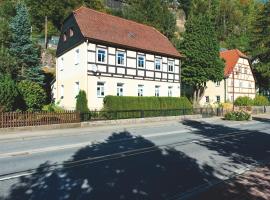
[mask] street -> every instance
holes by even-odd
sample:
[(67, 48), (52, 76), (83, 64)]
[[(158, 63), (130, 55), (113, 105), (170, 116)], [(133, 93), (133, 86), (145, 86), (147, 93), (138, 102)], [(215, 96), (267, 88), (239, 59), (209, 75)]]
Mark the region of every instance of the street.
[(25, 200), (32, 199), (36, 200), (49, 199), (119, 199), (136, 200), (149, 199), (153, 200), (166, 199), (193, 199), (200, 193), (207, 190), (212, 186), (268, 161), (270, 153), (270, 116), (254, 117), (252, 121), (244, 122), (229, 122), (216, 118), (203, 119), (192, 121), (188, 120), (180, 122), (177, 121), (106, 127), (79, 128), (33, 132), (25, 132), (0, 135), (0, 199)]

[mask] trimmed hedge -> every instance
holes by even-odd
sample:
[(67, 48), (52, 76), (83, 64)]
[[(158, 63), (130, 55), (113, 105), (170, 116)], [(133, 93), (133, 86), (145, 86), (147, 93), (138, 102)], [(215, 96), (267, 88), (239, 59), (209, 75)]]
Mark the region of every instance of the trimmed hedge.
[(179, 109), (192, 109), (192, 105), (190, 101), (185, 97), (137, 97), (117, 96), (106, 96), (104, 99), (104, 110), (118, 111), (125, 110), (160, 110)]
[(245, 96), (241, 96), (237, 98), (234, 102), (235, 105), (238, 106), (252, 106), (253, 104), (253, 100), (249, 97)]
[[(104, 99), (104, 105), (105, 117), (108, 119), (117, 119), (134, 118), (145, 117), (169, 116), (176, 116), (188, 114), (192, 114), (192, 105), (189, 100), (185, 97), (177, 98), (179, 97), (138, 97), (116, 96), (106, 96)], [(120, 111), (117, 113), (110, 111)], [(128, 111), (126, 112), (120, 112), (122, 111)]]
[(259, 96), (261, 95), (257, 96), (256, 96), (253, 101), (253, 105), (256, 106), (268, 106), (269, 105), (269, 101), (267, 97), (263, 96)]

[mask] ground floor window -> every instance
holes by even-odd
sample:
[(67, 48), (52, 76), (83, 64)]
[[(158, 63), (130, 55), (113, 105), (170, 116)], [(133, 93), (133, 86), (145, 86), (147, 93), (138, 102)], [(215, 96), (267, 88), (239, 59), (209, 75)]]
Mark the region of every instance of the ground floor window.
[(172, 92), (173, 87), (171, 86), (169, 86), (168, 89), (168, 97), (172, 97), (173, 95), (173, 90)]
[(143, 96), (143, 94), (144, 86), (142, 85), (138, 85), (138, 96)]
[(219, 104), (220, 102), (220, 96), (216, 96), (216, 100)]
[(206, 103), (209, 103), (210, 102), (209, 97), (210, 96), (206, 96), (205, 99), (206, 99)]
[(121, 83), (117, 83), (117, 96), (123, 96), (123, 84)]
[(155, 86), (155, 96), (158, 97), (160, 96), (160, 86)]
[(104, 84), (105, 86), (104, 82), (98, 82), (97, 85), (97, 97), (104, 97), (105, 95), (104, 88)]

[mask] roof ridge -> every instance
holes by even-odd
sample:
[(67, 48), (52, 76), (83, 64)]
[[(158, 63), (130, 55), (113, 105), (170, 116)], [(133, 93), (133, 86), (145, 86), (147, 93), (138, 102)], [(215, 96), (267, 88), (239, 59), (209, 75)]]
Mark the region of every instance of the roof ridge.
[(92, 9), (85, 6), (82, 6), (77, 9), (72, 12), (75, 13), (81, 9), (83, 9), (84, 8), (100, 14), (109, 16), (120, 19), (126, 21), (136, 24), (150, 28), (154, 29), (162, 35), (168, 39), (166, 36), (165, 36), (159, 31), (154, 27), (149, 25), (137, 22), (133, 20), (124, 18), (117, 16), (107, 13), (106, 13)]

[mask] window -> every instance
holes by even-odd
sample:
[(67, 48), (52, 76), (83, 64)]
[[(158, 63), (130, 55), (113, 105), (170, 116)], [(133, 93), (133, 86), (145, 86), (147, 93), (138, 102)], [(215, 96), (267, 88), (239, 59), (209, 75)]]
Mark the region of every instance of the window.
[(243, 86), (243, 84), (240, 80), (239, 85), (239, 87), (242, 88)]
[(216, 81), (218, 82), (215, 82), (215, 86), (218, 87), (220, 86), (220, 81)]
[(249, 89), (250, 88), (252, 88), (251, 82), (248, 82)]
[(138, 62), (137, 60), (138, 63), (137, 64), (139, 68), (144, 68), (145, 66), (145, 57), (143, 56), (138, 56)]
[(74, 93), (75, 99), (79, 93), (80, 89), (80, 85), (78, 80), (77, 82), (75, 82), (74, 89)]
[(117, 52), (117, 65), (125, 65), (125, 53), (123, 52)]
[(74, 36), (74, 33), (73, 28), (70, 28), (69, 34), (70, 32), (70, 37)]
[(173, 95), (172, 88), (174, 87), (170, 86), (168, 88), (168, 97), (172, 97)]
[(169, 61), (168, 64), (168, 70), (169, 72), (173, 72), (174, 70), (174, 62), (173, 61)]
[(117, 96), (123, 96), (123, 84), (121, 83), (117, 83)]
[(106, 63), (106, 50), (102, 49), (98, 49), (97, 52), (97, 62), (102, 63)]
[(138, 96), (143, 96), (143, 90), (144, 86), (142, 85), (138, 85)]
[(206, 96), (206, 103), (209, 103), (210, 102), (209, 97), (210, 96)]
[(216, 99), (219, 104), (220, 102), (220, 96), (216, 96)]
[(104, 87), (104, 82), (98, 82), (97, 85), (97, 97), (104, 97), (105, 96)]
[(63, 38), (64, 43), (67, 39), (67, 34), (68, 33), (64, 32), (63, 37)]
[(78, 65), (80, 61), (80, 52), (78, 48), (75, 52), (75, 65)]
[(64, 85), (61, 85), (60, 92), (60, 99), (64, 99)]
[(160, 86), (155, 86), (155, 96), (158, 97), (160, 96)]
[(64, 58), (62, 57), (59, 62), (59, 70), (62, 71), (64, 70)]
[(155, 70), (161, 70), (161, 59), (155, 59)]

